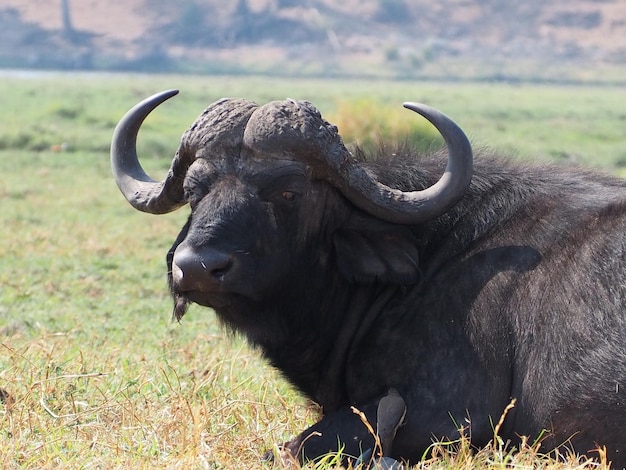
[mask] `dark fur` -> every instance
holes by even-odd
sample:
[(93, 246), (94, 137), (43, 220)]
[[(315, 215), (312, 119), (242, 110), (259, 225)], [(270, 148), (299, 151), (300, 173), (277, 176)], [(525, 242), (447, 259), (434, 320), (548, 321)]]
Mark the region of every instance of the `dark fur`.
[[(193, 195), (191, 216), (168, 256), (169, 269), (175, 249), (215, 250), (236, 256), (237, 263), (219, 293), (186, 292), (172, 285), (178, 317), (189, 300), (214, 307), (222, 322), (245, 335), (300, 391), (323, 407), (325, 418), (286, 446), (295, 453), (311, 431), (321, 430), (324, 434), (304, 441), (304, 452), (309, 459), (337, 447), (338, 434), (354, 456), (373, 441), (349, 407), (354, 404), (374, 420), (376, 402), (393, 386), (407, 403), (407, 423), (398, 432), (392, 457), (417, 461), (435, 438), (457, 438), (463, 425), (475, 446), (483, 446), (493, 438), (493, 426), (513, 397), (518, 401), (505, 420), (499, 437), (518, 443), (521, 435), (537, 438), (546, 430), (542, 451), (565, 443), (582, 454), (604, 445), (619, 468), (626, 465), (626, 186), (625, 182), (585, 170), (523, 165), (485, 156), (476, 158), (474, 178), (466, 197), (446, 214), (420, 226), (395, 225), (374, 218), (356, 208), (326, 182), (308, 180), (306, 168), (300, 168), (302, 177), (258, 180), (256, 167), (199, 167), (187, 174), (186, 190)], [(402, 155), (368, 163), (381, 181), (405, 189), (423, 188), (437, 180), (446, 161), (442, 156), (422, 159)], [(284, 199), (284, 190), (295, 194), (295, 200)]]

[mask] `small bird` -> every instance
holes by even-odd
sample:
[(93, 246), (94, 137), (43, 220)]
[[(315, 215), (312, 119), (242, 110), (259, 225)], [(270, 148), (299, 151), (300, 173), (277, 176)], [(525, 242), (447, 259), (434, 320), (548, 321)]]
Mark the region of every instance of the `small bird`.
[(398, 429), (404, 422), (407, 410), (405, 402), (396, 390), (392, 388), (379, 402), (377, 409), (377, 435), (379, 439), (381, 447), (381, 456), (389, 455), (391, 453), (392, 445)]
[(357, 466), (361, 465), (369, 470), (404, 470), (403, 464), (394, 459), (389, 456), (397, 431), (404, 423), (407, 409), (405, 402), (396, 390), (392, 388), (388, 392), (378, 403), (376, 421), (376, 432), (380, 448), (377, 456), (373, 454), (373, 449), (368, 449), (361, 454), (356, 462)]

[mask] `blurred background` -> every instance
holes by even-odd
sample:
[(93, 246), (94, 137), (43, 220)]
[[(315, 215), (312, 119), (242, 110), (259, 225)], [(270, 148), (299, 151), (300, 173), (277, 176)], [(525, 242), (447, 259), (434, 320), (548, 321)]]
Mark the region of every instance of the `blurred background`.
[(277, 76), (411, 78), (458, 80), (523, 81), (566, 83), (622, 83), (626, 81), (626, 2), (618, 0), (527, 0), (520, 2), (500, 0), (345, 0), (235, 0), (228, 2), (221, 0), (109, 0), (0, 0), (0, 69), (43, 69), (269, 75)]

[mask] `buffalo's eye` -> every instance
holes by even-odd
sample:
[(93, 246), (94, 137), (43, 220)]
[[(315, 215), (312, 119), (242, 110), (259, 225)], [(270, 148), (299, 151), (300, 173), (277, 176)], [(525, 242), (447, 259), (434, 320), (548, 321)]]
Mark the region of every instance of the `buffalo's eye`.
[(289, 201), (294, 201), (296, 197), (296, 193), (291, 191), (283, 191), (281, 194), (281, 196), (284, 200)]
[(184, 195), (185, 199), (190, 205), (192, 209), (195, 208), (200, 201), (203, 197), (204, 195), (200, 192), (189, 189), (185, 189), (184, 191)]

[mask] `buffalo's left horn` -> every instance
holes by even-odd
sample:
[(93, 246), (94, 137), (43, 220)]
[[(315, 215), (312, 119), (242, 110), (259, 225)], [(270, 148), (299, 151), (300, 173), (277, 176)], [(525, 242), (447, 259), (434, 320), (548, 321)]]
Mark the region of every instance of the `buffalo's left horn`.
[(438, 181), (424, 189), (405, 191), (388, 186), (377, 180), (376, 176), (350, 153), (344, 145), (336, 127), (324, 120), (318, 110), (309, 102), (288, 100), (281, 102), (272, 102), (256, 110), (249, 120), (244, 136), (244, 143), (262, 153), (280, 158), (288, 154), (308, 164), (314, 177), (327, 180), (336, 187), (355, 205), (375, 216), (393, 223), (410, 224), (422, 223), (442, 215), (464, 196), (471, 181), (473, 170), (473, 152), (468, 139), (460, 127), (444, 114), (426, 105), (414, 103), (405, 103), (405, 107), (420, 114), (430, 121), (441, 134), (447, 146), (448, 158), (446, 169)]
[(169, 90), (154, 95), (146, 99), (135, 106), (124, 115), (117, 125), (114, 132), (111, 145), (111, 166), (117, 185), (126, 199), (135, 209), (154, 214), (162, 214), (173, 211), (186, 203), (182, 183), (185, 174), (191, 162), (182, 161), (178, 153), (165, 179), (159, 182), (152, 179), (145, 173), (138, 159), (136, 148), (136, 141), (139, 128), (149, 113), (166, 100), (177, 94), (179, 90)]

